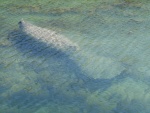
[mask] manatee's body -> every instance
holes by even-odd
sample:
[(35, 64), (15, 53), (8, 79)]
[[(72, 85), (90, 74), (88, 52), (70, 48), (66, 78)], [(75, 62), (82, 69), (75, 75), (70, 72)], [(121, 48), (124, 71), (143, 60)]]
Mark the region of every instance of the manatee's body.
[[(71, 62), (76, 62), (71, 64), (73, 65), (77, 65), (75, 67), (78, 68), (77, 75), (82, 75), (79, 77), (83, 77), (83, 75), (78, 73), (78, 70), (81, 74), (83, 72), (81, 71), (86, 72), (85, 79), (87, 76), (96, 79), (111, 79), (123, 73), (126, 68), (125, 68), (123, 64), (115, 59), (110, 57), (102, 56), (92, 53), (92, 54), (87, 51), (83, 51), (83, 50), (76, 53), (78, 54), (72, 54), (70, 58), (70, 56), (64, 61)], [(56, 33), (56, 32), (44, 28), (38, 27), (36, 26), (24, 21), (20, 21), (22, 22), (19, 22), (20, 28), (21, 31), (28, 35), (29, 35), (33, 38), (45, 43), (44, 45), (47, 44), (51, 45), (49, 46), (51, 47), (61, 51), (66, 55), (66, 53), (69, 53), (73, 51), (78, 49), (78, 46), (65, 37)], [(93, 58), (97, 60), (90, 59)], [(71, 67), (71, 66), (72, 65), (68, 66)], [(74, 69), (76, 68), (72, 68)]]
[(70, 52), (68, 51), (73, 51), (78, 49), (78, 46), (74, 43), (70, 41), (70, 40), (63, 36), (59, 34), (58, 34), (54, 31), (39, 27), (38, 27), (23, 20), (22, 19), (19, 23), (19, 27), (21, 31), (30, 36), (35, 38), (36, 39), (49, 45), (53, 48), (57, 49), (58, 50), (65, 51)]

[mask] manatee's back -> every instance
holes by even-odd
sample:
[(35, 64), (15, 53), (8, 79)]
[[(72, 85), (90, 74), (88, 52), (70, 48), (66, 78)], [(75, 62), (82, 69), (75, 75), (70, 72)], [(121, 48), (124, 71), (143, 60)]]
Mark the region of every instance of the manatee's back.
[(40, 41), (44, 42), (44, 43), (49, 45), (56, 49), (63, 51), (67, 51), (67, 52), (71, 51), (75, 51), (79, 49), (79, 46), (78, 48), (77, 44), (74, 43), (65, 37), (59, 34), (58, 34), (54, 31), (39, 27), (29, 23), (30, 22), (26, 22), (23, 20), (22, 19), (19, 23), (19, 27), (21, 31), (28, 35), (29, 35), (34, 38)]

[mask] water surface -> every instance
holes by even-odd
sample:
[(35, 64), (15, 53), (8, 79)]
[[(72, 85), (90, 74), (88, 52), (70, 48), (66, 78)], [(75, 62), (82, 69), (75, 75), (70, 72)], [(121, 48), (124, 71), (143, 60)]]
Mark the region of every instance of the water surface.
[[(0, 0), (0, 5), (0, 84), (0, 112), (3, 113), (149, 113), (150, 97), (150, 89), (149, 85), (150, 77), (149, 67), (150, 69), (150, 31), (149, 33), (150, 27), (150, 7), (148, 0), (143, 0), (139, 2), (136, 0), (105, 0), (107, 1), (99, 0), (82, 0), (72, 1), (63, 0), (47, 1), (49, 0), (36, 1), (32, 0), (22, 1), (17, 0), (5, 1)], [(29, 37), (22, 35), (18, 30), (18, 23), (22, 18), (37, 26), (53, 30), (63, 35), (80, 46), (80, 50), (69, 55), (51, 48), (45, 44), (32, 39), (28, 40)]]

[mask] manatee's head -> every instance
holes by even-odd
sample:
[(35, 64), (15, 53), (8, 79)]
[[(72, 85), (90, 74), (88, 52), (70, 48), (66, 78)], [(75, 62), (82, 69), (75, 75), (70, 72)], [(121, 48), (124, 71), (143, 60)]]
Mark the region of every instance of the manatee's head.
[(22, 20), (18, 22), (20, 30), (21, 29), (22, 29), (24, 25), (24, 23), (25, 23), (23, 19), (20, 19)]
[(22, 21), (19, 21), (18, 23), (19, 25), (22, 24)]

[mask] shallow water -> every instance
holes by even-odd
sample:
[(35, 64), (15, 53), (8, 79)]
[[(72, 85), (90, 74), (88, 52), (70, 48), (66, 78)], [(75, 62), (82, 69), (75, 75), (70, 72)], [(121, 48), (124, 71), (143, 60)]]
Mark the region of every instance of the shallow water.
[[(115, 0), (109, 1), (97, 0), (89, 1), (85, 0), (81, 1), (69, 1), (65, 0), (59, 1), (53, 1), (49, 2), (48, 0), (39, 1), (17, 1), (19, 0), (5, 1), (0, 0), (0, 5), (0, 67), (0, 113), (81, 113), (149, 113), (150, 97), (150, 89), (149, 85), (150, 77), (149, 67), (150, 69), (150, 40), (149, 25), (150, 13), (149, 2), (146, 0), (139, 2), (136, 0), (122, 0), (124, 1)], [(18, 23), (22, 18), (33, 24), (44, 28), (51, 29), (63, 35), (80, 46), (80, 50), (69, 55), (51, 48), (45, 44), (21, 34), (18, 30)]]

